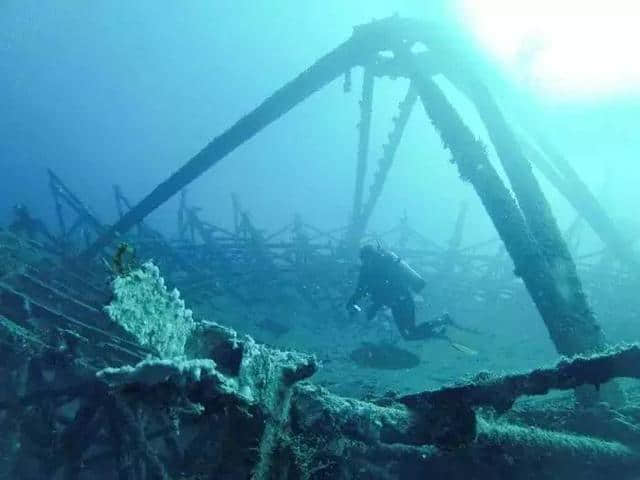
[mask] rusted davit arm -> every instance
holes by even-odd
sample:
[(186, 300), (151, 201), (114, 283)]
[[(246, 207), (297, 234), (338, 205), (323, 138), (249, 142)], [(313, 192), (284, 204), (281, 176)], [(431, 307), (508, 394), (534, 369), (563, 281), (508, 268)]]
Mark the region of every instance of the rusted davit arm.
[(228, 154), (311, 95), (341, 75), (360, 60), (365, 38), (354, 35), (353, 37), (322, 58), (293, 80), (277, 91), (260, 105), (215, 139), (166, 180), (160, 184), (146, 197), (129, 211), (81, 254), (80, 259), (87, 260), (93, 257), (120, 234), (124, 233), (141, 221), (150, 213)]

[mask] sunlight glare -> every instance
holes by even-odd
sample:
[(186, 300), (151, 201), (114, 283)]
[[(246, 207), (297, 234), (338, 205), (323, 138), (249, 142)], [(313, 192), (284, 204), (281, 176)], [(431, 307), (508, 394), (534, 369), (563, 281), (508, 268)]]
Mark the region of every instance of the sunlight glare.
[(565, 0), (461, 0), (461, 13), (463, 20), (482, 46), (501, 62), (513, 74), (532, 87), (554, 94), (578, 96), (640, 92), (640, 64), (637, 51), (640, 41), (640, 2), (632, 0), (587, 1)]

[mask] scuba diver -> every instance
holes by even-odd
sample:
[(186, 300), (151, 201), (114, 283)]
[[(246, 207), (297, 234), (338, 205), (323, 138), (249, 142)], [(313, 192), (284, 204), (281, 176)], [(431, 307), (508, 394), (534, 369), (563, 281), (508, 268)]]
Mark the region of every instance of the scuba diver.
[(449, 340), (446, 334), (446, 327), (454, 324), (449, 314), (445, 313), (435, 320), (429, 321), (416, 325), (415, 316), (415, 303), (411, 292), (418, 293), (425, 287), (426, 282), (417, 272), (395, 254), (386, 250), (379, 246), (364, 245), (359, 252), (362, 264), (356, 289), (346, 305), (348, 311), (352, 315), (361, 310), (357, 304), (360, 299), (368, 295), (372, 303), (367, 310), (367, 318), (372, 319), (383, 305), (390, 308), (395, 322), (402, 337), (406, 340), (421, 340), (429, 338), (438, 338)]

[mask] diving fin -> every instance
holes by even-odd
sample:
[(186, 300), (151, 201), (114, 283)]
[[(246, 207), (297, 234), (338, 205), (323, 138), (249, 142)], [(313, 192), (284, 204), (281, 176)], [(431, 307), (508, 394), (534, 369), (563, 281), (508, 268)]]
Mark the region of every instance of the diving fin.
[(464, 345), (455, 342), (449, 341), (449, 345), (460, 352), (470, 356), (474, 356), (478, 354), (478, 352)]

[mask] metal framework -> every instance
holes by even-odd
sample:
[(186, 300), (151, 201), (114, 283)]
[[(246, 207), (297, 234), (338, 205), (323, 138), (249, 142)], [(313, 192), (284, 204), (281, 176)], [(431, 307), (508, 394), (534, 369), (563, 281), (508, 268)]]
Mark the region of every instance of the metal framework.
[[(430, 119), (453, 158), (463, 178), (472, 184), (491, 218), (507, 250), (547, 326), (559, 352), (568, 354), (601, 349), (606, 342), (590, 310), (568, 248), (517, 138), (489, 91), (473, 70), (472, 66), (439, 29), (431, 25), (408, 19), (392, 17), (355, 28), (351, 38), (323, 57), (220, 135), (128, 212), (81, 255), (88, 260), (115, 238), (141, 222), (148, 214), (240, 145), (315, 92), (355, 66), (363, 66), (365, 70), (361, 111), (357, 175), (351, 226), (347, 244), (356, 245), (372, 207), (364, 215), (362, 195), (369, 140), (369, 129), (373, 98), (373, 84), (375, 76), (409, 77)], [(431, 77), (436, 73), (443, 74), (472, 101), (485, 125), (517, 200), (517, 204), (485, 155), (485, 146), (475, 139)], [(595, 230), (618, 253), (621, 249), (612, 222), (600, 222)], [(381, 189), (386, 165), (391, 163), (395, 144), (400, 142), (400, 129), (389, 148), (374, 193)], [(602, 215), (583, 215), (591, 225), (604, 214), (593, 197), (588, 195), (590, 210)], [(411, 92), (401, 112), (401, 121), (407, 115), (412, 103)], [(416, 45), (426, 46), (426, 52), (412, 53)], [(568, 285), (568, 295), (560, 290)], [(375, 204), (375, 194), (368, 205)], [(579, 211), (585, 210), (581, 202)], [(381, 54), (390, 51), (392, 56)]]
[[(529, 292), (559, 353), (571, 355), (602, 350), (606, 340), (588, 305), (580, 279), (592, 293), (601, 284), (633, 296), (636, 256), (570, 165), (535, 131), (533, 142), (515, 134), (488, 90), (443, 33), (432, 26), (412, 20), (393, 17), (355, 28), (352, 36), (225, 131), (136, 205), (131, 204), (118, 186), (114, 190), (119, 221), (107, 228), (52, 171), (48, 175), (60, 232), (56, 253), (84, 230), (83, 242), (90, 243), (78, 259), (87, 260), (102, 254), (116, 241), (130, 241), (142, 254), (156, 259), (171, 282), (179, 286), (188, 300), (200, 294), (234, 296), (241, 302), (273, 302), (279, 292), (289, 289), (314, 308), (343, 310), (354, 247), (362, 240), (377, 238), (391, 245), (436, 285), (446, 278), (447, 290), (439, 292), (444, 304), (459, 299), (490, 304), (521, 299)], [(135, 364), (152, 352), (136, 344), (128, 333), (110, 323), (102, 310), (110, 293), (95, 262), (74, 262), (35, 243), (1, 236), (0, 291), (0, 369), (9, 387), (0, 395), (0, 425), (13, 436), (1, 439), (3, 452), (22, 445), (24, 463), (18, 462), (10, 473), (80, 479), (84, 472), (115, 472), (120, 479), (164, 479), (188, 469), (193, 478), (210, 478), (214, 474), (253, 475), (257, 478), (302, 478), (288, 461), (302, 443), (315, 463), (308, 478), (339, 478), (332, 468), (343, 456), (395, 468), (402, 464), (419, 465), (423, 474), (455, 470), (453, 478), (468, 478), (476, 456), (510, 473), (521, 460), (538, 469), (542, 453), (558, 468), (626, 468), (624, 478), (636, 478), (640, 457), (626, 445), (579, 436), (479, 421), (471, 408), (488, 404), (502, 411), (508, 409), (518, 395), (599, 383), (617, 375), (639, 376), (637, 347), (520, 376), (481, 380), (468, 386), (392, 399), (393, 406), (337, 398), (308, 384), (291, 392), (293, 384), (311, 374), (315, 367), (306, 360), (271, 352), (227, 332), (205, 347), (224, 374), (236, 382), (242, 358), (258, 358), (270, 374), (253, 384), (261, 400), (251, 403), (234, 390), (221, 388), (219, 376), (177, 386), (168, 382), (115, 389), (95, 380), (95, 372), (103, 367)], [(251, 137), (339, 76), (345, 74), (345, 89), (350, 88), (353, 67), (364, 67), (354, 201), (349, 226), (324, 232), (298, 217), (270, 234), (260, 229), (233, 195), (233, 231), (208, 223), (185, 196), (188, 184)], [(462, 204), (448, 246), (440, 247), (412, 228), (405, 213), (395, 228), (377, 235), (365, 232), (412, 111), (419, 100), (463, 179), (471, 183), (496, 228), (499, 238), (463, 247), (466, 206)], [(401, 104), (367, 199), (364, 195), (375, 79), (380, 76), (407, 77), (411, 85)], [(531, 168), (530, 161), (560, 190), (605, 243), (606, 250), (573, 258)], [(509, 190), (487, 158), (485, 146), (473, 136), (432, 77), (443, 74), (476, 105), (510, 182)], [(142, 222), (153, 210), (181, 191), (176, 238), (169, 238)], [(637, 428), (627, 421), (638, 414), (630, 410), (607, 438), (639, 444)], [(457, 446), (460, 441), (470, 454), (461, 462), (448, 450), (410, 449), (411, 445)], [(351, 437), (342, 451), (329, 451), (336, 431)], [(610, 252), (623, 261), (622, 267), (608, 262)], [(64, 208), (76, 215), (69, 227)], [(440, 419), (461, 421), (454, 429)], [(189, 434), (181, 437), (176, 425), (182, 424)], [(427, 52), (414, 53), (413, 46), (424, 45)], [(312, 445), (319, 431), (323, 445)], [(577, 239), (577, 225), (568, 231)], [(397, 400), (410, 409), (397, 408)]]

